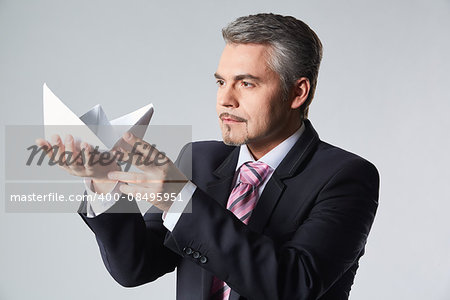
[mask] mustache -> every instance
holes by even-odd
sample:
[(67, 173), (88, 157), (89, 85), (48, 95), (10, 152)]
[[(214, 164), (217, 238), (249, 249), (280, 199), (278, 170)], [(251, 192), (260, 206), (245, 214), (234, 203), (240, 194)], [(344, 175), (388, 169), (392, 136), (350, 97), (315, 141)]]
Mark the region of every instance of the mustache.
[(229, 113), (224, 112), (219, 115), (219, 117), (220, 119), (225, 118), (230, 118), (240, 122), (247, 122), (247, 120), (243, 118), (237, 116)]

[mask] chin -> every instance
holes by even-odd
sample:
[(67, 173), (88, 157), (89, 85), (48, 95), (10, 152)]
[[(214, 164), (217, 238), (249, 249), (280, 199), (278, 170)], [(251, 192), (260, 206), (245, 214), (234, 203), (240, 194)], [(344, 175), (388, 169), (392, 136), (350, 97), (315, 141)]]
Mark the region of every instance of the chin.
[(248, 139), (244, 136), (240, 137), (234, 137), (230, 136), (229, 132), (227, 132), (222, 134), (223, 141), (226, 145), (233, 146), (240, 146), (247, 143)]
[(225, 140), (225, 139), (223, 140), (224, 144), (225, 144), (229, 146), (240, 146), (244, 144), (246, 143), (244, 142), (238, 142), (230, 140)]
[(222, 137), (223, 141), (226, 145), (233, 146), (239, 146), (247, 143), (248, 139), (248, 133), (247, 128), (233, 128), (229, 125), (225, 124), (221, 124)]

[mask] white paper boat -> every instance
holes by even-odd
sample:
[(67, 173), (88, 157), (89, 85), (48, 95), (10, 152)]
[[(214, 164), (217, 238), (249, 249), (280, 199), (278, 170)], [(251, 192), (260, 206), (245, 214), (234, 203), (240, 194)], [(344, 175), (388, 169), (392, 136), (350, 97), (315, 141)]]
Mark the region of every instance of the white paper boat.
[(44, 82), (43, 89), (43, 114), (45, 133), (45, 139), (51, 142), (52, 135), (57, 134), (63, 139), (70, 133), (74, 138), (76, 147), (79, 148), (80, 142), (85, 142), (95, 147), (98, 146), (100, 150), (110, 150), (115, 147), (119, 142), (122, 147), (124, 142), (120, 143), (122, 135), (126, 132), (130, 132), (139, 137), (143, 138), (154, 111), (153, 104), (149, 104), (139, 109), (110, 121), (100, 105), (96, 105), (82, 116), (78, 117), (51, 91)]

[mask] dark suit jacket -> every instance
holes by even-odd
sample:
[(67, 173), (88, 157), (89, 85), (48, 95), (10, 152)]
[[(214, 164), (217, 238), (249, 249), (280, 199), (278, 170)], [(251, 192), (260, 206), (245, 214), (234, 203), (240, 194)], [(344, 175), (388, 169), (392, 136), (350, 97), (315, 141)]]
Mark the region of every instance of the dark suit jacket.
[(136, 213), (105, 213), (91, 219), (81, 212), (81, 216), (95, 234), (105, 266), (116, 281), (126, 287), (137, 286), (154, 280), (168, 272), (177, 269), (177, 299), (208, 299), (213, 274), (227, 283), (233, 289), (229, 299), (270, 299), (347, 299), (358, 267), (358, 260), (362, 255), (378, 204), (379, 177), (376, 168), (365, 159), (321, 141), (310, 122), (305, 120), (306, 130), (274, 172), (267, 184), (252, 215), (248, 225), (244, 225), (225, 207), (230, 193), (240, 148), (227, 146), (220, 142), (195, 142), (184, 147), (177, 161), (178, 168), (187, 172), (192, 154), (192, 180), (198, 187), (192, 198), (192, 213), (184, 213), (171, 233), (162, 225), (161, 212), (140, 214), (135, 203), (122, 199), (110, 210), (129, 209)]

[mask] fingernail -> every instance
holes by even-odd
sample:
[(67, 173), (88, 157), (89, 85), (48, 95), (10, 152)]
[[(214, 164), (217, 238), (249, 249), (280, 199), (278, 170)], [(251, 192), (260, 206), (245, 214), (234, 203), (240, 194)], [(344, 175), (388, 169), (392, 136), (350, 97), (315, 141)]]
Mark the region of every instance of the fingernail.
[(132, 134), (128, 132), (127, 131), (124, 135), (124, 137), (126, 140), (130, 140), (132, 138)]
[(59, 136), (55, 135), (51, 137), (53, 138), (52, 139), (53, 143), (57, 144), (58, 142), (59, 144)]

